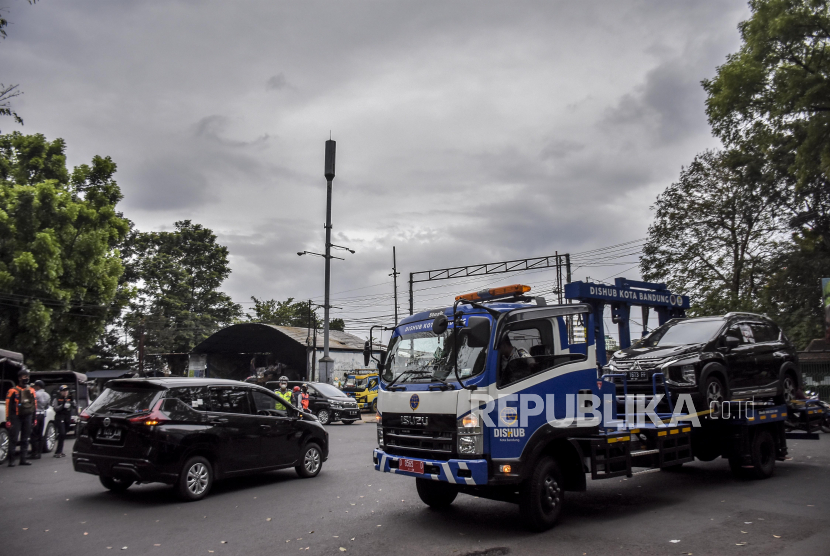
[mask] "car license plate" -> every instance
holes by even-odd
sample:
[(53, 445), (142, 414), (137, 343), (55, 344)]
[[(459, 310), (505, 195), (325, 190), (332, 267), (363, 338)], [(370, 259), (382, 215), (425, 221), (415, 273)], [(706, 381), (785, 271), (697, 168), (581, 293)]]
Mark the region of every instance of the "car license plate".
[(630, 371), (628, 374), (628, 378), (633, 381), (646, 380), (648, 379), (648, 375), (647, 371)]
[(105, 427), (98, 430), (96, 437), (100, 440), (115, 441), (119, 441), (121, 438), (121, 429), (113, 427)]
[(404, 471), (420, 474), (424, 474), (424, 462), (415, 460), (407, 459), (399, 459), (399, 470)]

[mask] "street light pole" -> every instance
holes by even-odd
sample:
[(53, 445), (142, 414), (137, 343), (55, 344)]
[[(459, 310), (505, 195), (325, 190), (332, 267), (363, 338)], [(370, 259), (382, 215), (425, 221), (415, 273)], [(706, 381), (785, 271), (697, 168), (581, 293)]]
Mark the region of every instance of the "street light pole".
[(326, 237), (325, 250), (325, 289), (324, 312), (324, 354), (320, 361), (321, 382), (329, 382), (334, 360), (329, 356), (330, 285), (331, 241), (331, 231), (332, 227), (331, 220), (332, 188), (332, 183), (335, 176), (335, 160), (336, 142), (330, 139), (325, 142), (325, 158), (324, 175), (327, 181)]

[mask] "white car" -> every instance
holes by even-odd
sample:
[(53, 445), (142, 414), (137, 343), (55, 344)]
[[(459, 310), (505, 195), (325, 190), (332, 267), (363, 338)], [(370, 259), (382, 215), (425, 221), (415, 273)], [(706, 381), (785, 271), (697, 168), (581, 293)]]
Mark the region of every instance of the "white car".
[[(55, 412), (50, 406), (46, 413), (44, 432), (43, 434), (44, 442), (42, 449), (42, 453), (49, 453), (55, 448), (57, 437), (57, 430), (55, 422), (54, 424)], [(0, 415), (3, 419), (2, 427), (0, 430), (0, 464), (5, 463), (12, 447), (10, 445), (10, 429), (6, 427), (5, 418), (5, 399), (0, 402)]]

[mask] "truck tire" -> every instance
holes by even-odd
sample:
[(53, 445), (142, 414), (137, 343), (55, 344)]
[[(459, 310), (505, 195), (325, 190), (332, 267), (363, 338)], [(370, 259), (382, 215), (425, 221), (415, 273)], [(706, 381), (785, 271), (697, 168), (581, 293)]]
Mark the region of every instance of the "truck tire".
[(543, 531), (552, 528), (560, 517), (564, 500), (563, 482), (562, 475), (555, 460), (549, 457), (543, 457), (538, 462), (528, 479), (521, 484), (519, 492), (519, 506), (521, 514), (528, 528), (534, 531)]
[(760, 430), (753, 438), (751, 449), (751, 459), (753, 467), (749, 472), (752, 477), (756, 479), (765, 479), (773, 475), (774, 471), (776, 453), (774, 440), (772, 434), (767, 430)]
[(111, 477), (100, 476), (99, 479), (102, 485), (109, 490), (113, 492), (122, 492), (126, 491), (129, 487), (133, 485), (134, 481), (122, 479)]
[(377, 404), (377, 396), (373, 401), (371, 406), (372, 412), (377, 413), (378, 409)]
[(416, 479), (416, 488), (419, 496), (424, 503), (434, 509), (443, 509), (450, 506), (457, 496), (458, 492), (456, 488), (447, 483), (439, 481), (435, 481), (427, 479)]

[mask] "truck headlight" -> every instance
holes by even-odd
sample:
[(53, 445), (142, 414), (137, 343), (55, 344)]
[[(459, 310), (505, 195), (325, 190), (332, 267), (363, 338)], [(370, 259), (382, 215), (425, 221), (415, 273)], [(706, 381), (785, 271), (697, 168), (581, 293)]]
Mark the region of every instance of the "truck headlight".
[(694, 365), (683, 365), (681, 368), (681, 375), (684, 381), (693, 385), (697, 384), (696, 383), (695, 369)]
[(381, 426), (379, 424), (377, 427), (377, 436), (378, 444), (379, 448), (383, 448), (384, 446), (383, 430)]
[(481, 437), (477, 436), (469, 435), (462, 435), (458, 437), (458, 453), (463, 454), (471, 455), (477, 453), (477, 439)]

